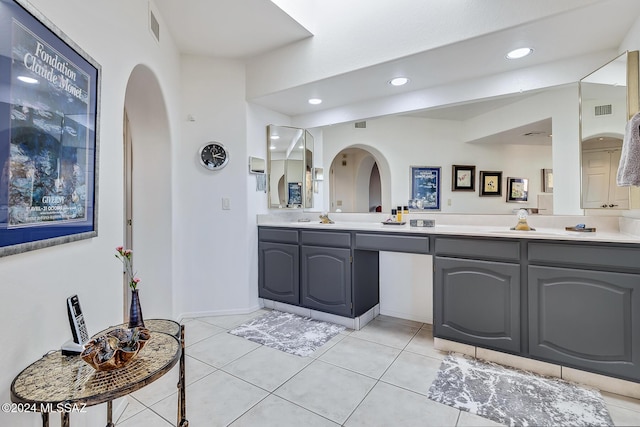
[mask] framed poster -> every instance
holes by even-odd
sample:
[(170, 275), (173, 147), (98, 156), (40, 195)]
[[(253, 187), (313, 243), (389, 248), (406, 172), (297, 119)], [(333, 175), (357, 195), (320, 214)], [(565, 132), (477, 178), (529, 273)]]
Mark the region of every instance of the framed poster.
[(302, 183), (297, 183), (290, 182), (288, 185), (288, 207), (302, 205)]
[(452, 191), (475, 191), (475, 166), (461, 165), (452, 165)]
[(97, 236), (97, 202), (100, 66), (24, 0), (0, 0), (0, 26), (8, 37), (0, 38), (0, 163), (2, 170), (0, 177), (0, 256), (8, 255)]
[(508, 177), (507, 180), (507, 202), (526, 202), (528, 199), (528, 179), (524, 178), (516, 178)]
[(411, 174), (410, 178), (411, 182), (411, 197), (409, 201), (409, 205), (410, 209), (427, 210), (440, 210), (440, 193), (441, 171), (441, 167), (433, 167), (411, 166)]
[(502, 196), (502, 171), (480, 171), (480, 187), (479, 196)]

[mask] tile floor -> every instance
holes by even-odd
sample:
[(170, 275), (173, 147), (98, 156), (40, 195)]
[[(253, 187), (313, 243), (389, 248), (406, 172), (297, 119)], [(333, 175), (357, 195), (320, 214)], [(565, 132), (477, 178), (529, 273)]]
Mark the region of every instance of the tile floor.
[[(299, 357), (265, 347), (226, 332), (253, 317), (263, 314), (265, 309), (246, 315), (219, 316), (185, 320), (187, 399), (187, 418), (192, 426), (361, 426), (497, 426), (494, 422), (429, 400), (426, 395), (445, 354), (434, 349), (431, 325), (383, 316), (379, 316), (360, 331), (347, 330), (335, 337), (309, 357)], [(117, 422), (117, 427), (167, 427), (175, 424), (177, 405), (175, 389), (178, 375), (176, 366), (174, 370), (157, 381), (129, 396), (127, 406)], [(615, 426), (640, 426), (640, 401), (603, 392)]]

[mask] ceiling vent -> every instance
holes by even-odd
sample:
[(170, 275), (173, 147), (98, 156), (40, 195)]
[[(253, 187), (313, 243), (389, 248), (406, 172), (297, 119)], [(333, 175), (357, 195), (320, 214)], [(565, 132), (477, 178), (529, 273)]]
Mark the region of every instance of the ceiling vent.
[(605, 105), (595, 106), (595, 116), (607, 115), (611, 115), (612, 113), (612, 104), (607, 104), (609, 105)]
[(357, 128), (361, 129), (366, 128), (366, 121), (361, 121), (359, 122), (355, 122), (355, 128)]
[(153, 12), (154, 11), (149, 10), (149, 27), (151, 32), (155, 38), (157, 42), (160, 42), (160, 30), (159, 23)]

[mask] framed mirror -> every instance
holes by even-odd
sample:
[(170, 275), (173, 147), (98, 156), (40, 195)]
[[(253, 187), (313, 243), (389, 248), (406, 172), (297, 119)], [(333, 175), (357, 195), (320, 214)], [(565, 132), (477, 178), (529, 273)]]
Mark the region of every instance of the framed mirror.
[(616, 179), (626, 124), (629, 118), (638, 111), (638, 51), (624, 53), (579, 81), (580, 112), (581, 168), (582, 173), (581, 186), (581, 208), (586, 209), (629, 209), (640, 203), (636, 190), (617, 186)]
[(267, 143), (268, 207), (274, 209), (297, 209), (313, 207), (313, 192), (312, 179), (313, 157), (313, 138), (309, 132), (303, 129), (283, 126), (269, 125), (267, 129)]

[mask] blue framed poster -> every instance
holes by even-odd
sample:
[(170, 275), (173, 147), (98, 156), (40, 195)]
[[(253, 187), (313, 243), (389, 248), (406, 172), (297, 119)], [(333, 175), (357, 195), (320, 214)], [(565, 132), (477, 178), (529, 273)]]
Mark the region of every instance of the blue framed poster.
[(288, 185), (288, 207), (298, 206), (302, 206), (302, 183), (294, 183), (290, 182)]
[(97, 184), (100, 66), (24, 0), (0, 0), (0, 121), (0, 256), (4, 256), (68, 242), (97, 236)]
[(440, 203), (441, 167), (434, 167), (411, 166), (411, 197), (409, 201), (409, 208), (416, 210), (440, 210)]

